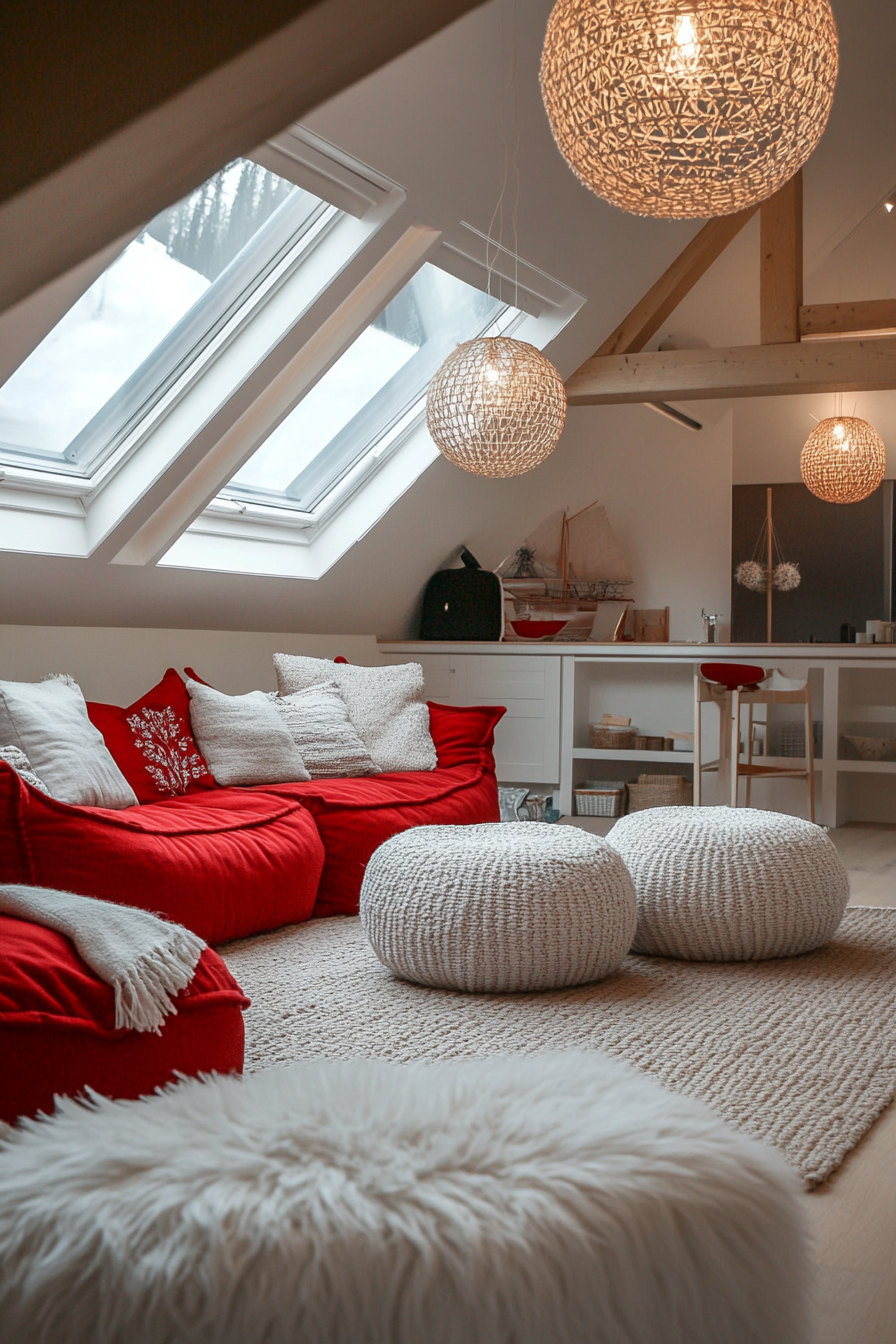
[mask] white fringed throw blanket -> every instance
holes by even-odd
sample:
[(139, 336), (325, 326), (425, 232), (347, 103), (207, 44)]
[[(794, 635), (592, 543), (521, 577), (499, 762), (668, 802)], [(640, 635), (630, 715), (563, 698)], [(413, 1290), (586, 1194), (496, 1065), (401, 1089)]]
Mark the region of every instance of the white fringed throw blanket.
[(23, 885), (0, 885), (0, 912), (51, 928), (70, 938), (81, 957), (98, 976), (115, 989), (115, 1027), (160, 1033), (166, 1015), (177, 1012), (171, 999), (189, 984), (206, 943), (190, 931), (142, 910), (68, 892)]

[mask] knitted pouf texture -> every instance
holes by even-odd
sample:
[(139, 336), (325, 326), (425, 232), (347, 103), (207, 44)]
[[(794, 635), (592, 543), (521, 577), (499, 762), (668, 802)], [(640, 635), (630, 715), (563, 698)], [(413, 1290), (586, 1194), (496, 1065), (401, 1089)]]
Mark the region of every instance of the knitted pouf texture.
[(131, 1103), (98, 1099), (91, 1108), (64, 1099), (54, 1119), (26, 1123), (0, 1144), (0, 1344), (507, 1344), (804, 1344), (807, 1277), (797, 1177), (775, 1150), (734, 1130), (699, 1102), (668, 1091), (630, 1067), (592, 1051), (400, 1065), (377, 1060), (308, 1061), (250, 1076), (186, 1081), (162, 1095)]
[(374, 853), (367, 867), (360, 897), (360, 921), (377, 956), (397, 976), (423, 985), (477, 992), (518, 992), (553, 989), (596, 981), (615, 971), (630, 948), (638, 916), (631, 878), (615, 850), (601, 839), (576, 829), (535, 823), (416, 827), (391, 838)]
[(737, 961), (796, 955), (824, 945), (837, 930), (849, 899), (849, 877), (832, 841), (818, 825), (793, 816), (755, 809), (666, 807), (646, 810), (624, 817), (611, 829), (610, 840), (632, 874), (637, 897), (638, 923), (632, 951), (693, 960)]

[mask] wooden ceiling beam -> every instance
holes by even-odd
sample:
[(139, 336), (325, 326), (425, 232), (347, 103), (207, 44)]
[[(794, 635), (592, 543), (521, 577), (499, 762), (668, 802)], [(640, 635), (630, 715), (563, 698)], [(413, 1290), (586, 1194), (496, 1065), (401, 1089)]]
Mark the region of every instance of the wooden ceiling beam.
[(595, 357), (641, 351), (687, 294), (760, 208), (754, 206), (736, 214), (711, 220), (704, 226), (595, 353)]
[(896, 338), (796, 343), (713, 349), (693, 349), (591, 357), (566, 383), (569, 406), (597, 405), (896, 389)]
[(815, 305), (805, 305), (800, 307), (800, 329), (802, 338), (854, 333), (896, 331), (896, 299), (885, 299)]
[(803, 302), (803, 184), (801, 170), (760, 207), (760, 339), (762, 344), (790, 344), (800, 341), (800, 309)]

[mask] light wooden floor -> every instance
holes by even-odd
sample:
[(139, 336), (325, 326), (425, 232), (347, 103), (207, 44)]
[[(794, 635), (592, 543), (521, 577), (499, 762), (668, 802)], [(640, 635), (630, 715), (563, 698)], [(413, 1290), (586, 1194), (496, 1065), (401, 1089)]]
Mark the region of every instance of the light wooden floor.
[[(896, 1105), (890, 1106), (827, 1184), (803, 1197), (814, 1245), (815, 1279), (815, 1344), (896, 1344)], [(852, 824), (829, 832), (851, 876), (851, 905), (896, 906), (896, 826)], [(606, 835), (614, 823), (603, 819), (564, 818), (566, 822), (600, 834)]]

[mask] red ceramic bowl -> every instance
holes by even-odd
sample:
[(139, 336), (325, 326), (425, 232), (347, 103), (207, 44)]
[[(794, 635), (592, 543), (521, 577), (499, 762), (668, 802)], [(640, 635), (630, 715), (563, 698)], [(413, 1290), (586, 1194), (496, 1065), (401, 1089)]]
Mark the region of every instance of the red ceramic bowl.
[(510, 622), (512, 628), (516, 634), (522, 638), (539, 639), (553, 636), (561, 632), (567, 624), (567, 620), (532, 620), (523, 619)]

